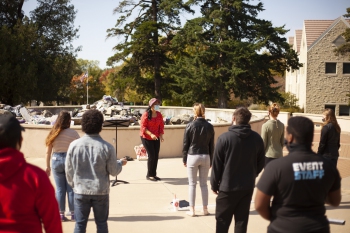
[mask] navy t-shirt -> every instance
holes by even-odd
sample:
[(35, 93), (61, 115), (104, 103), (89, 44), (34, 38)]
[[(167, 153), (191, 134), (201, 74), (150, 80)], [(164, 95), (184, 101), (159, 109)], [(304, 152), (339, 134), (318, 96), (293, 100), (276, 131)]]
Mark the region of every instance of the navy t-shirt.
[(341, 179), (338, 170), (331, 162), (300, 145), (293, 145), (288, 156), (270, 162), (266, 167), (256, 187), (267, 195), (273, 196), (271, 208), (271, 222), (268, 228), (268, 232), (329, 232), (329, 224), (325, 214), (325, 201), (328, 193), (340, 189), (340, 183)]

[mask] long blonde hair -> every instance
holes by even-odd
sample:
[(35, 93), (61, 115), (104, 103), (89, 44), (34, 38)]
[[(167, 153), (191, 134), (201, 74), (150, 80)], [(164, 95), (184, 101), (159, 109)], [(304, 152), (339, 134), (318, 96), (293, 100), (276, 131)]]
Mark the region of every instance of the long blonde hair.
[(46, 146), (48, 146), (52, 145), (53, 142), (60, 133), (61, 131), (70, 127), (71, 116), (70, 116), (69, 112), (65, 111), (61, 111), (56, 121), (48, 135), (45, 142)]
[(326, 115), (325, 121), (324, 124), (325, 125), (329, 124), (327, 123), (332, 123), (338, 133), (341, 133), (341, 129), (337, 121), (335, 114), (333, 110), (329, 108), (326, 108), (323, 113), (325, 115)]
[(205, 108), (203, 104), (199, 103), (195, 103), (193, 106), (193, 110), (195, 114), (194, 119), (199, 118), (197, 117), (201, 117), (205, 118)]
[(280, 111), (280, 107), (277, 103), (273, 103), (269, 106), (268, 110), (270, 114), (274, 117), (277, 117)]

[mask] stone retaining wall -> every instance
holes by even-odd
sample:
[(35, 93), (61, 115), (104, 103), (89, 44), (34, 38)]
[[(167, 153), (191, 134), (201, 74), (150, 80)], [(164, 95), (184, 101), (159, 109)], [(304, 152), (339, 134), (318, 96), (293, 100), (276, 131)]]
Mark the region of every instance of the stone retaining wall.
[[(23, 142), (21, 150), (24, 153), (25, 157), (45, 157), (45, 153), (46, 149), (45, 144), (45, 139), (49, 132), (52, 126), (48, 125), (34, 125), (24, 124), (25, 132), (23, 132)], [(161, 144), (160, 155), (161, 158), (177, 157), (182, 157), (182, 144), (185, 125), (166, 125), (164, 137), (165, 141)], [(136, 155), (134, 151), (134, 147), (142, 143), (139, 134), (140, 126), (129, 126), (131, 127), (117, 129), (117, 154), (119, 159), (125, 156), (129, 156), (136, 159)], [(116, 129), (109, 127), (104, 127), (100, 134), (102, 138), (113, 145), (115, 145)], [(213, 123), (215, 134), (215, 142), (222, 133), (226, 132), (232, 121), (228, 123), (220, 123), (222, 124)], [(213, 111), (217, 113), (210, 113), (212, 109), (207, 109), (205, 114), (213, 114), (212, 117), (217, 116), (226, 116), (232, 118), (233, 109), (213, 109)], [(265, 116), (256, 116), (255, 119), (250, 122), (252, 129), (260, 134), (262, 125), (265, 121)], [(76, 130), (80, 136), (84, 135), (79, 124), (79, 126), (72, 126), (72, 129)], [(179, 108), (179, 112), (185, 111), (191, 111), (192, 108)], [(159, 110), (163, 113), (164, 107)], [(175, 116), (178, 112), (174, 112)]]

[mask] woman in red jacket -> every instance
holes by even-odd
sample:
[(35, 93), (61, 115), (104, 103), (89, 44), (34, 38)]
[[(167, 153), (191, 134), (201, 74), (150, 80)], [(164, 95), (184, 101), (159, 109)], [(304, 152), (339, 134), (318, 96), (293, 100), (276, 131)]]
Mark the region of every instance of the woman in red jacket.
[(160, 101), (156, 98), (152, 98), (149, 102), (149, 106), (145, 113), (141, 116), (140, 131), (140, 135), (142, 143), (146, 150), (148, 155), (148, 171), (146, 177), (148, 180), (153, 181), (161, 180), (157, 175), (157, 167), (159, 155), (160, 145), (160, 141), (162, 142), (164, 141), (163, 137), (164, 131), (164, 123), (162, 115), (158, 110), (159, 110)]

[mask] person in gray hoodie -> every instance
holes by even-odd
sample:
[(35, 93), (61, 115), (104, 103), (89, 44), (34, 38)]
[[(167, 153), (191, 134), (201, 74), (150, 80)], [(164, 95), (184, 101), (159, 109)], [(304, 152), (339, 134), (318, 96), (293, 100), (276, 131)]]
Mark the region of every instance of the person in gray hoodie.
[(284, 136), (285, 132), (285, 128), (283, 123), (277, 119), (278, 115), (279, 115), (280, 109), (279, 105), (276, 103), (274, 103), (269, 106), (269, 117), (270, 119), (262, 125), (261, 134), (261, 136), (264, 142), (265, 154), (265, 167), (271, 161), (275, 159), (283, 157)]
[(264, 145), (261, 136), (256, 132), (251, 130), (249, 123), (251, 116), (250, 112), (246, 107), (242, 107), (235, 110), (233, 114), (233, 125), (229, 127), (228, 132), (221, 134), (217, 140), (214, 152), (211, 177), (210, 181), (212, 191), (218, 195), (216, 201), (216, 233), (223, 233), (228, 232), (233, 216), (235, 217), (235, 233), (246, 232), (248, 223), (250, 203), (255, 185), (255, 180), (264, 167)]
[(68, 148), (65, 167), (67, 181), (74, 191), (74, 206), (76, 223), (74, 233), (86, 232), (86, 228), (91, 208), (93, 208), (95, 221), (97, 228), (97, 232), (102, 233), (108, 233), (108, 228), (107, 221), (109, 213), (109, 204), (110, 180), (109, 176), (116, 176), (121, 172), (122, 168), (127, 162), (125, 159), (117, 160), (116, 152), (113, 146), (109, 143), (103, 140), (99, 134), (102, 129), (103, 120), (103, 116), (101, 112), (97, 110), (87, 110), (82, 117), (82, 129), (86, 134), (82, 137), (72, 142)]

